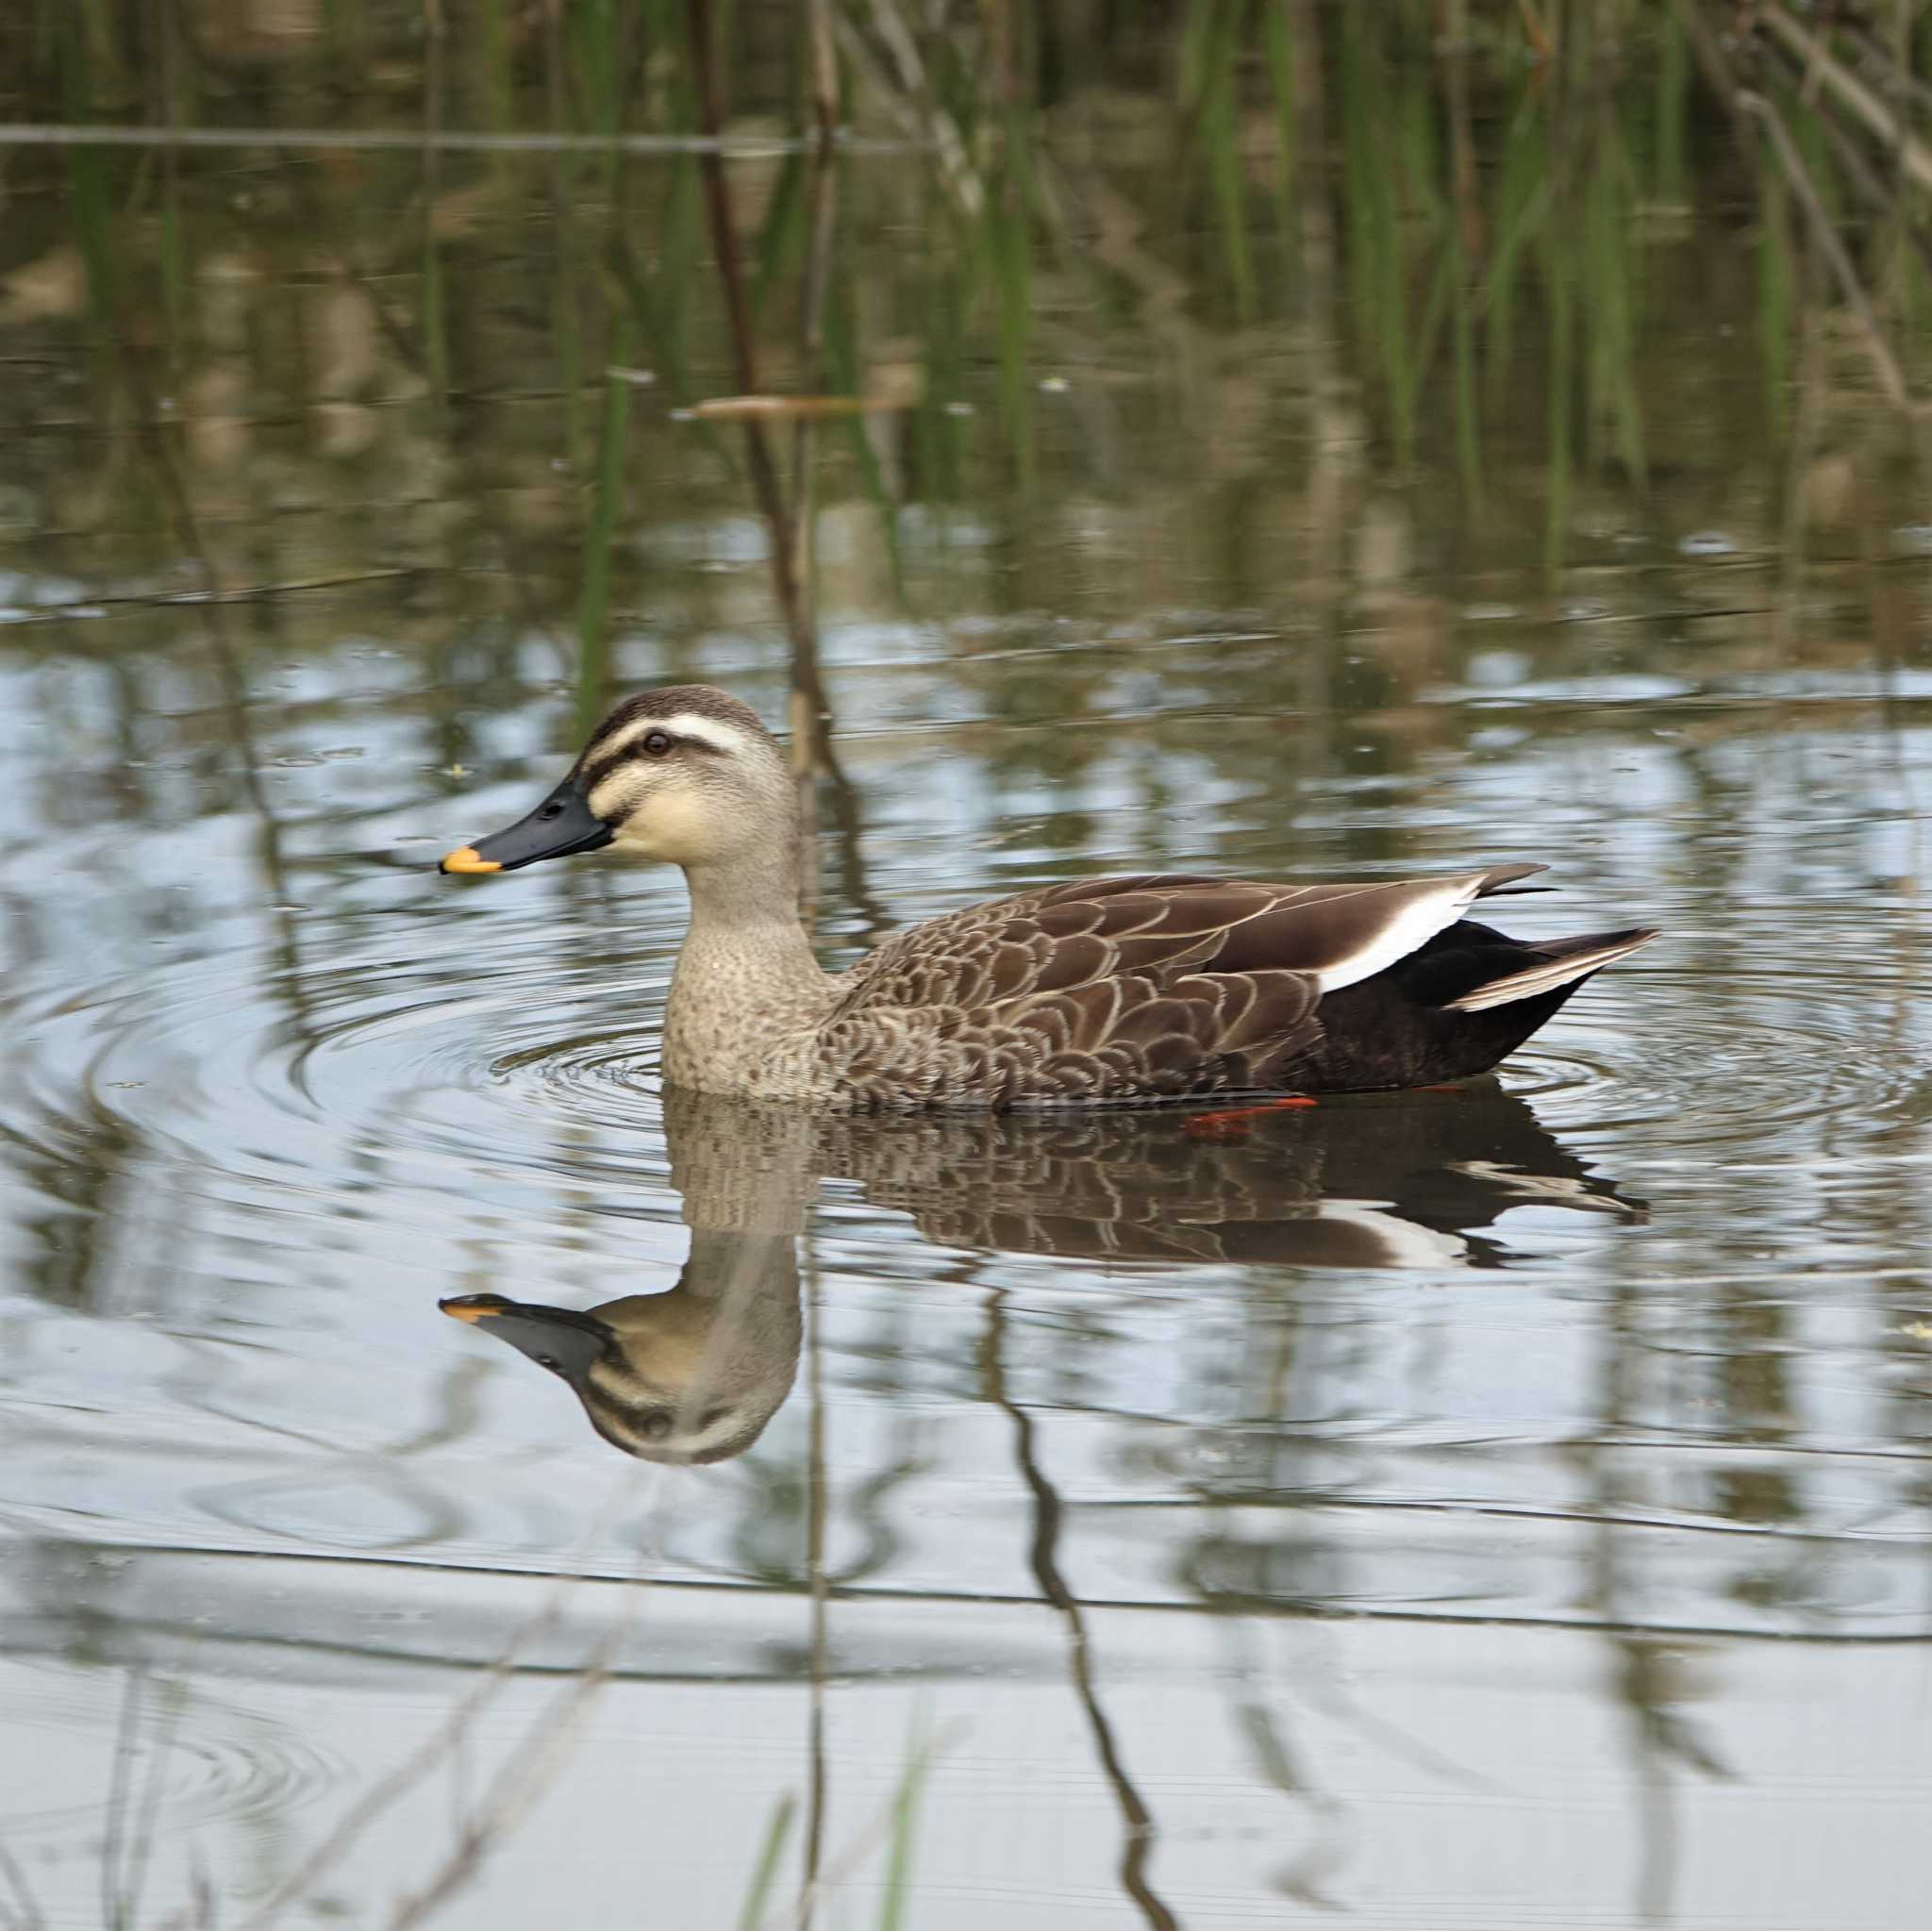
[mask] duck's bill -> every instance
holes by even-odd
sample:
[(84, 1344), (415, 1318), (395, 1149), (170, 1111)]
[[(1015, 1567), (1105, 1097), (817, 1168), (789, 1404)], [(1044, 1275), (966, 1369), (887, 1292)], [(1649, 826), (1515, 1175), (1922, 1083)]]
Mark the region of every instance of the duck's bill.
[(538, 1304), (520, 1304), (491, 1293), (453, 1297), (438, 1302), (441, 1312), (476, 1325), (567, 1378), (584, 1373), (616, 1339), (608, 1325), (593, 1315)]
[(453, 1318), (472, 1323), (489, 1320), (515, 1310), (518, 1305), (503, 1297), (490, 1294), (474, 1294), (445, 1298), (439, 1301), (439, 1309)]
[(541, 860), (596, 850), (611, 842), (613, 830), (591, 813), (587, 799), (574, 779), (565, 779), (534, 811), (509, 827), (446, 855), (438, 868), (444, 874), (475, 874), (510, 871)]

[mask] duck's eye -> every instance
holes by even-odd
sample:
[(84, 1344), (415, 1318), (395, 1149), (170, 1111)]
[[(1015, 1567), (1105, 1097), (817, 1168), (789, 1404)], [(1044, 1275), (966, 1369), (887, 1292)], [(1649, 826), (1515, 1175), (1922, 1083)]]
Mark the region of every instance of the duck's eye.
[(673, 748), (674, 741), (663, 731), (651, 731), (642, 741), (642, 747), (649, 756), (659, 757), (668, 755)]

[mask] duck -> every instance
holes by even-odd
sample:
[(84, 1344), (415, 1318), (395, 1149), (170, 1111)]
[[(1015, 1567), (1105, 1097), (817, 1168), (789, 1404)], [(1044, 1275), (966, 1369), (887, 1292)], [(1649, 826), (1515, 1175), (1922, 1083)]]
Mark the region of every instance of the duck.
[(909, 1221), (919, 1239), (962, 1254), (1035, 1256), (1118, 1269), (1222, 1266), (1360, 1271), (1496, 1269), (1516, 1257), (1495, 1226), (1512, 1208), (1528, 1204), (1628, 1224), (1647, 1211), (1547, 1131), (1522, 1097), (1487, 1079), (1448, 1093), (1368, 1099), (1352, 1106), (1265, 1112), (1232, 1134), (1197, 1135), (1178, 1109), (833, 1113), (672, 1088), (662, 1097), (669, 1179), (691, 1239), (675, 1285), (654, 1291), (627, 1290), (583, 1309), (487, 1290), (440, 1298), (441, 1312), (514, 1351), (568, 1386), (597, 1438), (641, 1462), (698, 1467), (741, 1457), (756, 1444), (794, 1389), (804, 1330), (797, 1240), (808, 1230), (824, 1178), (857, 1186), (871, 1208)]
[(612, 1447), (638, 1459), (671, 1466), (701, 1466), (741, 1456), (754, 1444), (792, 1388), (801, 1345), (802, 1316), (794, 1239), (737, 1229), (694, 1229), (688, 1257), (676, 1285), (663, 1292), (622, 1295), (583, 1310), (483, 1291), (440, 1299), (441, 1311), (511, 1347), (570, 1387), (592, 1430)]
[(1489, 1072), (1547, 1022), (1595, 974), (1654, 941), (1657, 929), (1637, 925), (1555, 940), (1519, 941), (1468, 915), (1475, 904), (1521, 891), (1545, 865), (1514, 861), (1441, 876), (1334, 883), (1264, 882), (1199, 874), (1141, 874), (1065, 881), (954, 910), (894, 933), (841, 974), (823, 969), (797, 914), (804, 843), (794, 777), (784, 748), (749, 706), (712, 686), (676, 684), (634, 694), (609, 711), (558, 785), (525, 818), (441, 859), (444, 875), (500, 874), (550, 859), (607, 851), (678, 866), (688, 888), (691, 915), (665, 1005), (660, 1068), (669, 1085), (841, 1111), (1116, 1107), (1257, 1095), (1312, 1096), (1454, 1083)]
[(670, 1184), (691, 1239), (675, 1285), (655, 1291), (626, 1290), (582, 1310), (488, 1290), (439, 1299), (441, 1312), (513, 1349), (569, 1386), (595, 1435), (639, 1460), (671, 1466), (701, 1466), (741, 1456), (754, 1444), (792, 1389), (804, 1332), (796, 1241), (808, 1227), (821, 1174), (815, 1133), (834, 1118), (858, 1125), (858, 1116), (841, 1116), (673, 1088), (664, 1096), (663, 1124)]

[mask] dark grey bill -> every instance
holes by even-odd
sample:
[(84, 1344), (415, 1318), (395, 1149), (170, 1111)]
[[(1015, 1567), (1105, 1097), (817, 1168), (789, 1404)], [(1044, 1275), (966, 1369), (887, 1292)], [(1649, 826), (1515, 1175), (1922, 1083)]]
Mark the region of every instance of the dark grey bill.
[(510, 826), (445, 856), (438, 869), (446, 874), (474, 874), (514, 870), (533, 862), (598, 849), (611, 842), (613, 829), (592, 814), (578, 779), (571, 776), (560, 783), (532, 813)]
[(611, 1329), (595, 1316), (539, 1304), (519, 1304), (492, 1294), (450, 1297), (438, 1303), (441, 1312), (482, 1328), (575, 1385), (616, 1340)]

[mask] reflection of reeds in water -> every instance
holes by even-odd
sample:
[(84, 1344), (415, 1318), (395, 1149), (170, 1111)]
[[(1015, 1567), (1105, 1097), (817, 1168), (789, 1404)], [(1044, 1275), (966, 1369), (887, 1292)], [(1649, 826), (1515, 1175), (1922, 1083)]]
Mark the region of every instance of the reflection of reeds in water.
[[(209, 1869), (196, 1853), (187, 1858), (186, 1898), (149, 1906), (150, 1874), (164, 1845), (162, 1815), (175, 1753), (194, 1746), (183, 1733), (198, 1704), (192, 1646), (172, 1671), (137, 1663), (126, 1671), (104, 1793), (98, 1876), (101, 1931), (256, 1931), (340, 1906), (330, 1893), (378, 1826), (434, 1777), (449, 1776), (458, 1803), (447, 1840), (414, 1887), (394, 1897), (379, 1919), (386, 1931), (408, 1931), (438, 1917), (474, 1884), (489, 1856), (512, 1833), (565, 1768), (573, 1740), (603, 1690), (647, 1606), (649, 1576), (637, 1577), (576, 1669), (565, 1673), (481, 1785), (472, 1790), (466, 1774), (481, 1722), (559, 1623), (578, 1584), (565, 1568), (536, 1608), (417, 1746), (357, 1793), (329, 1828), (261, 1893), (259, 1872), (249, 1871), (238, 1895), (229, 1873)], [(774, 1902), (777, 1874), (798, 1806), (788, 1792), (774, 1805), (736, 1922), (745, 1931), (808, 1924), (820, 1892), (876, 1859), (880, 1867), (879, 1931), (905, 1923), (915, 1874), (920, 1806), (930, 1772), (955, 1740), (950, 1732), (935, 1737), (921, 1708), (914, 1715), (900, 1772), (886, 1795), (836, 1843), (791, 1908)], [(45, 1931), (50, 1920), (26, 1864), (0, 1839), (0, 1923), (10, 1931)], [(645, 1501), (645, 1546), (656, 1546), (670, 1491), (656, 1476), (656, 1493)], [(606, 1526), (636, 1491), (624, 1479), (612, 1484), (595, 1520)]]
[(614, 366), (605, 376), (603, 410), (598, 433), (591, 510), (584, 541), (578, 624), (576, 723), (579, 733), (588, 736), (608, 700), (608, 677), (609, 582), (612, 547), (623, 505), (631, 384), (620, 371), (628, 355), (630, 333), (627, 319), (620, 316), (613, 325), (609, 345)]
[[(1597, 476), (1641, 484), (1654, 461), (1652, 417), (1671, 353), (1646, 290), (1658, 237), (1688, 218), (1733, 224), (1746, 178), (1761, 266), (1758, 349), (1774, 428), (1788, 422), (1792, 340), (1821, 304), (1847, 319), (1886, 397), (1911, 401), (1932, 298), (1932, 245), (1912, 198), (1932, 168), (1914, 125), (1926, 97), (1891, 49), (1849, 22), (1828, 30), (1771, 6), (1741, 42), (1723, 40), (1721, 7), (1414, 0), (1374, 8), (1210, 0), (1123, 23), (1114, 41), (1076, 31), (1052, 8), (919, 14), (886, 0), (840, 8), (555, 7), (534, 16), (488, 0), (470, 37), (435, 3), (407, 39), (382, 15), (335, 18), (308, 58), (333, 74), (352, 40), (366, 58), (420, 63), (418, 168), (407, 219), (338, 252), (358, 265), (436, 402), (465, 395), (478, 266), (460, 231), (468, 197), (544, 191), (553, 214), (539, 300), (547, 307), (565, 449), (581, 481), (578, 637), (597, 640), (624, 593), (610, 579), (612, 459), (633, 472), (638, 451), (598, 433), (619, 408), (602, 371), (637, 350), (672, 405), (701, 401), (721, 339), (781, 392), (864, 393), (882, 379), (880, 348), (915, 366), (891, 383), (911, 422), (854, 418), (818, 433), (875, 508), (896, 571), (902, 501), (958, 495), (968, 464), (998, 462), (1025, 503), (1041, 464), (1045, 369), (1106, 360), (1110, 328), (1172, 327), (1199, 381), (1237, 383), (1258, 329), (1333, 330), (1337, 373), (1361, 406), (1371, 458), (1396, 478), (1436, 463), (1453, 469), (1474, 519), (1491, 490), (1496, 436), (1541, 420), (1546, 558), (1566, 561), (1575, 509)], [(193, 219), (232, 162), (219, 153), (110, 148), (142, 129), (117, 125), (65, 158), (70, 234), (96, 297), (116, 278), (158, 308), (178, 348), (202, 275), (237, 224)], [(22, 118), (86, 123), (122, 115), (131, 60), (110, 14), (50, 8), (18, 94)], [(810, 624), (808, 424), (762, 457), (745, 434), (741, 475), (788, 554), (771, 561), (805, 716), (824, 711)], [(176, 7), (158, 9), (154, 130), (234, 112), (231, 79)], [(893, 220), (922, 312), (890, 313), (840, 229)], [(1142, 100), (1144, 158), (1117, 167), (1091, 139), (1092, 101), (1152, 71), (1165, 82)], [(697, 144), (645, 171), (618, 152), (520, 156), (514, 142), (551, 130), (591, 143), (653, 136)], [(841, 112), (850, 125), (907, 141), (903, 162), (870, 174), (815, 135)], [(1331, 319), (1307, 217), (1308, 183), (1328, 208), (1345, 300)], [(362, 167), (345, 164), (305, 191), (339, 224), (356, 224)], [(776, 115), (789, 125), (760, 179), (720, 147)], [(708, 468), (732, 461), (735, 438), (701, 423), (675, 433)], [(1098, 402), (1057, 407), (1111, 472)], [(966, 415), (959, 393), (990, 356), (997, 410)], [(1793, 235), (1829, 264), (1822, 284), (1792, 273)], [(734, 204), (730, 250), (720, 248), (720, 180)]]
[(1033, 1505), (1028, 1561), (1042, 1598), (1062, 1617), (1067, 1636), (1067, 1665), (1070, 1683), (1091, 1735), (1096, 1759), (1122, 1815), (1122, 1841), (1118, 1871), (1120, 1884), (1140, 1918), (1156, 1931), (1174, 1931), (1179, 1922), (1153, 1884), (1148, 1869), (1157, 1842), (1157, 1823), (1123, 1757), (1113, 1724), (1104, 1707), (1084, 1606), (1066, 1581), (1059, 1561), (1065, 1510), (1060, 1496), (1041, 1463), (1032, 1415), (1012, 1399), (1007, 1385), (1005, 1353), (1005, 1292), (997, 1288), (989, 1293), (981, 1362), (988, 1400), (1004, 1410), (1013, 1426), (1015, 1460)]

